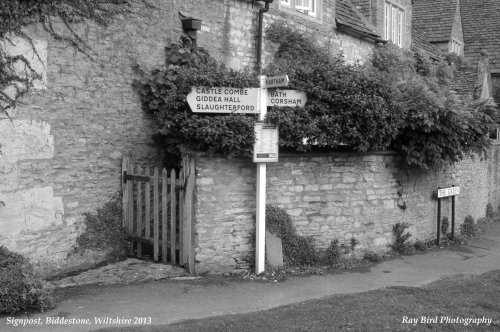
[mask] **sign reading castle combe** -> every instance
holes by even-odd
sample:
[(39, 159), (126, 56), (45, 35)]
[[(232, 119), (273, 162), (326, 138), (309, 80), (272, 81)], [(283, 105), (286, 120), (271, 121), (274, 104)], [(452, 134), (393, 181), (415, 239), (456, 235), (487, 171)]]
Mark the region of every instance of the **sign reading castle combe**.
[(242, 88), (220, 87), (192, 87), (191, 91), (187, 96), (187, 101), (192, 111), (198, 113), (258, 113), (258, 96), (259, 90), (256, 88)]

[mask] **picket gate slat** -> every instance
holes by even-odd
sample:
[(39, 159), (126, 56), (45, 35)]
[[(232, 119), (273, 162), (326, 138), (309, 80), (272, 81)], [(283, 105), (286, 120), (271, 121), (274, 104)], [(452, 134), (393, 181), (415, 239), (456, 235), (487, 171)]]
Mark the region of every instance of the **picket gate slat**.
[(171, 209), (170, 232), (170, 249), (171, 261), (174, 265), (176, 262), (176, 219), (177, 221), (176, 214), (176, 208), (177, 210), (176, 201), (176, 190), (175, 192), (176, 187), (175, 182), (176, 184), (176, 173), (174, 169), (172, 169), (171, 173), (171, 177), (170, 197), (171, 203), (170, 207)]
[[(137, 213), (136, 224), (137, 226), (136, 231), (136, 235), (138, 238), (142, 237), (142, 188), (142, 183), (143, 182), (137, 181)], [(142, 244), (141, 242), (137, 242), (137, 257), (140, 258), (142, 257)], [(138, 174), (142, 174), (142, 170), (140, 166), (137, 167), (137, 172)]]
[[(185, 254), (186, 251), (184, 247), (184, 219), (183, 221), (184, 215), (184, 196), (179, 190), (179, 203), (178, 201), (179, 207), (178, 211), (179, 237), (179, 263), (180, 265), (184, 265), (186, 263)], [(184, 174), (182, 168), (179, 173), (179, 180), (182, 185), (184, 183), (183, 178)]]
[(154, 171), (153, 184), (154, 200), (153, 198), (154, 206), (154, 231), (153, 229), (154, 235), (154, 261), (158, 261), (159, 253), (159, 205), (158, 207), (159, 202), (158, 193), (159, 195), (158, 181), (159, 183), (158, 176), (158, 168), (155, 167)]
[(168, 171), (164, 168), (157, 168), (143, 167), (133, 164), (130, 156), (124, 156), (122, 165), (123, 223), (124, 230), (132, 237), (137, 257), (141, 258), (152, 254), (154, 261), (165, 263), (178, 264), (187, 267), (191, 273), (195, 273), (193, 240), (194, 236), (192, 224), (193, 211), (194, 177), (194, 159), (184, 163), (182, 168), (178, 172), (174, 169)]
[[(150, 182), (146, 182), (145, 185), (145, 221), (146, 225), (145, 230), (145, 238), (150, 240), (151, 236), (150, 228), (151, 218), (151, 189)], [(150, 169), (148, 166), (146, 169), (146, 174), (149, 178), (150, 174)]]
[(168, 199), (168, 191), (167, 170), (163, 167), (162, 174), (162, 206), (161, 204), (162, 210), (162, 235), (161, 239), (162, 255), (162, 262), (167, 264), (167, 259), (168, 249), (167, 245), (168, 233), (168, 210), (167, 206), (168, 202), (167, 197)]

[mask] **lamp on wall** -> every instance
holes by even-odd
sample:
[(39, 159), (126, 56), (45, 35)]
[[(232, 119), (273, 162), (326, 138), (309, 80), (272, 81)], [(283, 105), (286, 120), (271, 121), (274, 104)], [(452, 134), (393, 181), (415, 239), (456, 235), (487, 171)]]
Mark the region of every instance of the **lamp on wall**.
[(191, 40), (193, 44), (193, 48), (196, 49), (197, 47), (197, 31), (202, 29), (201, 28), (201, 24), (202, 20), (198, 19), (184, 15), (179, 11), (179, 18), (181, 21), (183, 30), (185, 31)]

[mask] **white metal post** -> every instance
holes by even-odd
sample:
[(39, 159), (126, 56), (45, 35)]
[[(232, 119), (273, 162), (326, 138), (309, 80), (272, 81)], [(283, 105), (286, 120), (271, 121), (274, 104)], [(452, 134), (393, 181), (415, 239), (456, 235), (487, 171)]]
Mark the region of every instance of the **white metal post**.
[[(266, 163), (257, 163), (257, 178), (256, 207), (256, 245), (255, 268), (255, 272), (257, 275), (265, 271), (265, 220), (266, 198)], [(267, 111), (267, 89), (265, 83), (266, 76), (260, 76), (260, 89), (259, 98), (260, 104), (259, 121), (263, 121)]]

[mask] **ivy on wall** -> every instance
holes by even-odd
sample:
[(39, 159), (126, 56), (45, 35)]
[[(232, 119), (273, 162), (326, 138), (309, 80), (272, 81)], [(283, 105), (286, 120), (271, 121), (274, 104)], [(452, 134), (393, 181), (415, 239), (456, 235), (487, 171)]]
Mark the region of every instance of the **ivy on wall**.
[(160, 130), (157, 139), (169, 155), (178, 156), (180, 145), (191, 149), (213, 153), (220, 153), (230, 156), (251, 156), (254, 140), (254, 124), (256, 119), (256, 115), (238, 114), (201, 114), (193, 113), (187, 104), (186, 97), (193, 86), (216, 87), (229, 87), (242, 88), (258, 86), (258, 81), (253, 72), (247, 71), (238, 72), (228, 68), (214, 59), (203, 48), (193, 49), (190, 39), (182, 38), (178, 41), (166, 47), (166, 61), (164, 67), (148, 72), (140, 71), (141, 77), (136, 83), (139, 91), (144, 110), (156, 117)]
[[(263, 72), (269, 76), (288, 74), (290, 81), (290, 88), (305, 91), (308, 98), (305, 108), (271, 107), (268, 111), (266, 120), (280, 127), (280, 146), (289, 150), (302, 152), (320, 148), (324, 151), (338, 150), (365, 151), (394, 149), (399, 152), (405, 165), (423, 170), (436, 169), (461, 160), (472, 154), (483, 154), (489, 144), (488, 133), (496, 115), (493, 105), (487, 101), (460, 100), (454, 96), (449, 87), (455, 69), (453, 57), (433, 60), (426, 55), (403, 50), (392, 44), (379, 46), (374, 49), (372, 58), (364, 64), (347, 65), (340, 54), (335, 56), (309, 39), (284, 25), (274, 24), (267, 29), (267, 38), (278, 46), (274, 59)], [(257, 73), (248, 71), (236, 72), (215, 61), (204, 49), (193, 49), (188, 38), (167, 47), (165, 67), (146, 73), (141, 71), (141, 78), (137, 82), (144, 110), (155, 115), (160, 129), (157, 141), (170, 153), (177, 154), (180, 144), (192, 149), (234, 156), (251, 156), (254, 139), (253, 126), (256, 119), (254, 115), (228, 114), (206, 114), (192, 113), (185, 98), (193, 86), (222, 87), (257, 87)]]
[[(54, 38), (59, 41), (65, 42), (90, 57), (94, 55), (92, 50), (77, 31), (78, 25), (85, 22), (93, 22), (98, 25), (107, 26), (115, 15), (130, 12), (132, 3), (139, 2), (152, 6), (145, 0), (1, 0), (0, 5), (0, 41), (13, 44), (14, 38), (21, 38), (30, 44), (35, 55), (41, 60), (30, 37), (23, 29), (32, 24), (39, 24)], [(9, 110), (16, 106), (20, 97), (26, 93), (32, 85), (34, 80), (40, 78), (25, 57), (21, 55), (13, 56), (0, 47), (0, 115), (9, 117)], [(20, 64), (23, 70), (19, 70)]]

